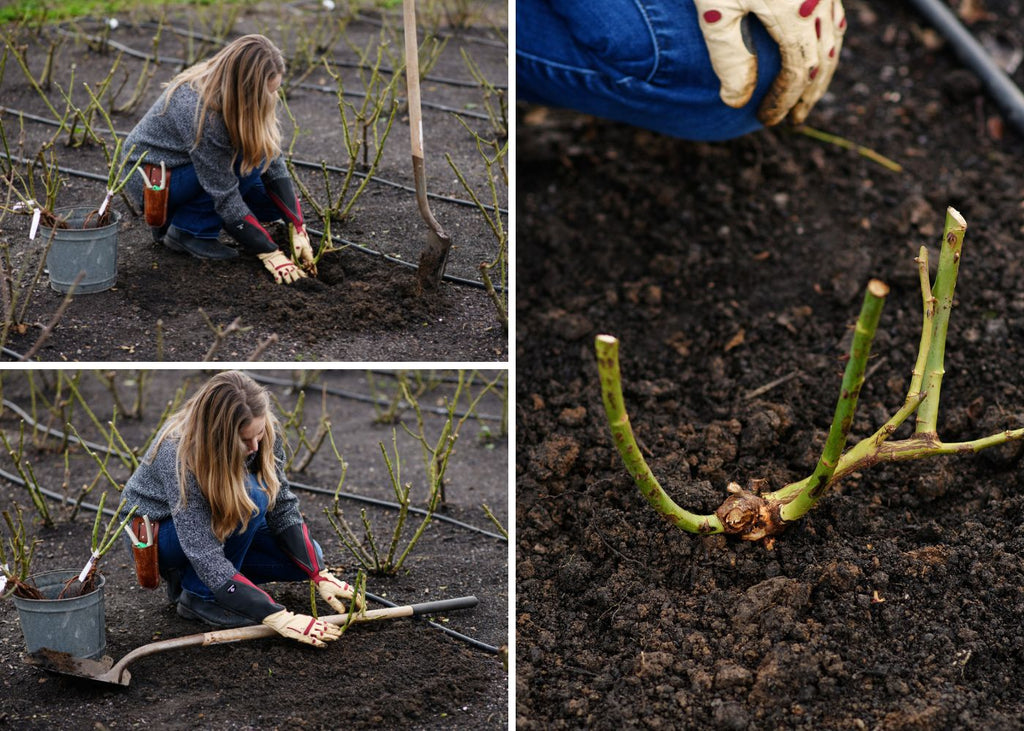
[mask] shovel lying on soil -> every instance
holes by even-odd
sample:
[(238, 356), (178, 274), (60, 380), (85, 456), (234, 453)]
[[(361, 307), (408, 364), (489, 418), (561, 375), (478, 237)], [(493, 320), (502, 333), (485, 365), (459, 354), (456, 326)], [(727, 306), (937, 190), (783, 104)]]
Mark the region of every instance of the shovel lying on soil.
[(415, 15), (415, 0), (404, 0), (403, 20), (404, 24), (407, 90), (414, 180), (417, 202), (421, 216), (428, 227), (427, 244), (421, 252), (418, 267), (418, 281), (421, 288), (428, 291), (437, 289), (443, 276), (451, 244), (450, 237), (434, 217), (430, 210), (427, 198), (420, 91), (418, 43)]
[[(276, 636), (278, 632), (264, 625), (254, 625), (246, 627), (218, 630), (160, 641), (148, 644), (131, 651), (115, 664), (110, 657), (103, 657), (100, 661), (74, 657), (69, 654), (42, 648), (24, 658), (26, 663), (53, 672), (128, 687), (132, 676), (127, 669), (128, 665), (141, 658), (167, 650), (223, 644)], [(474, 607), (479, 603), (475, 595), (457, 598), (367, 611), (360, 613), (331, 615), (320, 617), (321, 621), (344, 626), (347, 622), (359, 623), (438, 613)]]

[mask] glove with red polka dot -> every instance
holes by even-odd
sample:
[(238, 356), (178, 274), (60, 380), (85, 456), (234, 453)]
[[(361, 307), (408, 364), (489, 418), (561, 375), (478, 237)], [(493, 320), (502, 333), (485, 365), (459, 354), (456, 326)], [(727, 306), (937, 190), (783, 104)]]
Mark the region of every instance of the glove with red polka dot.
[(287, 610), (282, 610), (263, 618), (262, 623), (272, 628), (285, 637), (318, 647), (326, 647), (325, 643), (338, 639), (342, 633), (342, 629), (338, 627), (307, 615), (293, 613)]
[(300, 268), (288, 257), (279, 250), (276, 249), (271, 252), (258, 254), (258, 258), (263, 262), (265, 267), (272, 275), (276, 283), (280, 284), (284, 283), (291, 284), (301, 279), (306, 277), (306, 273)]
[(340, 613), (347, 612), (344, 601), (352, 601), (353, 611), (360, 611), (365, 609), (363, 597), (355, 592), (352, 586), (336, 577), (326, 570), (321, 570), (313, 579), (319, 594), (334, 610)]
[(714, 71), (719, 78), (721, 98), (727, 105), (738, 108), (749, 102), (757, 84), (757, 59), (745, 37), (744, 19), (751, 13), (757, 17), (780, 48), (782, 67), (757, 114), (763, 124), (770, 126), (778, 123), (788, 116), (794, 124), (802, 123), (814, 105), (826, 91), (836, 68), (846, 26), (845, 12), (840, 0), (694, 0)]

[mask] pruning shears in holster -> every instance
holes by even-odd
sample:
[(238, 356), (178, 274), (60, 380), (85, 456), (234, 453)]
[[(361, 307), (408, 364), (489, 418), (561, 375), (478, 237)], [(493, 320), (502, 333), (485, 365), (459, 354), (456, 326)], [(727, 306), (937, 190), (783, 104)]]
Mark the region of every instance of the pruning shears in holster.
[(151, 164), (144, 164), (138, 170), (145, 180), (144, 191), (144, 210), (147, 224), (152, 227), (161, 227), (167, 222), (170, 174), (163, 161), (159, 165)]
[(155, 589), (159, 586), (160, 580), (158, 557), (158, 544), (157, 539), (159, 524), (151, 521), (147, 515), (133, 517), (129, 525), (124, 526), (132, 543), (132, 547), (137, 576), (140, 586), (149, 589)]

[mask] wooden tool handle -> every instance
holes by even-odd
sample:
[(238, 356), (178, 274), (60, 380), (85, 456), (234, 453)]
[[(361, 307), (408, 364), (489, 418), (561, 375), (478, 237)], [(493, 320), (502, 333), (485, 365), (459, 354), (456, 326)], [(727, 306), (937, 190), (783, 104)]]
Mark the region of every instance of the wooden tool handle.
[(418, 54), (418, 39), (415, 14), (415, 0), (404, 0), (403, 12), (407, 90), (407, 100), (409, 113), (412, 156), (420, 159), (424, 157)]
[[(130, 652), (117, 663), (111, 671), (115, 674), (137, 659), (166, 650), (231, 643), (273, 636), (277, 634), (276, 630), (261, 624), (251, 626), (206, 632), (150, 643)], [(457, 598), (346, 614), (327, 615), (319, 618), (328, 623), (340, 625), (347, 623), (350, 617), (353, 623), (359, 623), (442, 612), (474, 607), (479, 603), (475, 595)]]

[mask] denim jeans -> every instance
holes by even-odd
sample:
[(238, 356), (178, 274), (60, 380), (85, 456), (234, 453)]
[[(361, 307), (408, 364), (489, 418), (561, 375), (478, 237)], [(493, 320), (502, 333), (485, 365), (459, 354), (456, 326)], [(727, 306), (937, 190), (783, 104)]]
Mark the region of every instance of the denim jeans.
[[(198, 238), (213, 239), (218, 237), (224, 222), (216, 212), (213, 199), (201, 186), (192, 165), (186, 165), (172, 169), (168, 206), (168, 223)], [(273, 221), (281, 218), (281, 212), (273, 203), (267, 194), (260, 178), (260, 168), (255, 169), (244, 177), (239, 170), (240, 163), (236, 163), (235, 173), (238, 178), (239, 190), (245, 202), (259, 221)]]
[(755, 17), (748, 17), (750, 37), (758, 59), (758, 83), (751, 101), (741, 109), (730, 108), (719, 99), (719, 81), (712, 68), (693, 2), (686, 0), (516, 0), (516, 78), (518, 98), (551, 106), (563, 107), (692, 140), (720, 140), (733, 138), (761, 128), (755, 113), (781, 66), (778, 47)]
[[(228, 536), (224, 544), (224, 554), (238, 571), (255, 584), (260, 584), (273, 581), (303, 581), (310, 577), (282, 550), (266, 524), (267, 496), (258, 486), (254, 477), (248, 476), (247, 481), (250, 497), (256, 504), (259, 514), (251, 519), (245, 531), (236, 531)], [(160, 522), (158, 533), (158, 553), (161, 574), (171, 570), (184, 571), (180, 582), (183, 588), (206, 600), (213, 600), (212, 590), (201, 581), (189, 562), (180, 544), (172, 518)], [(319, 544), (313, 541), (318, 558), (322, 562), (322, 550)]]

